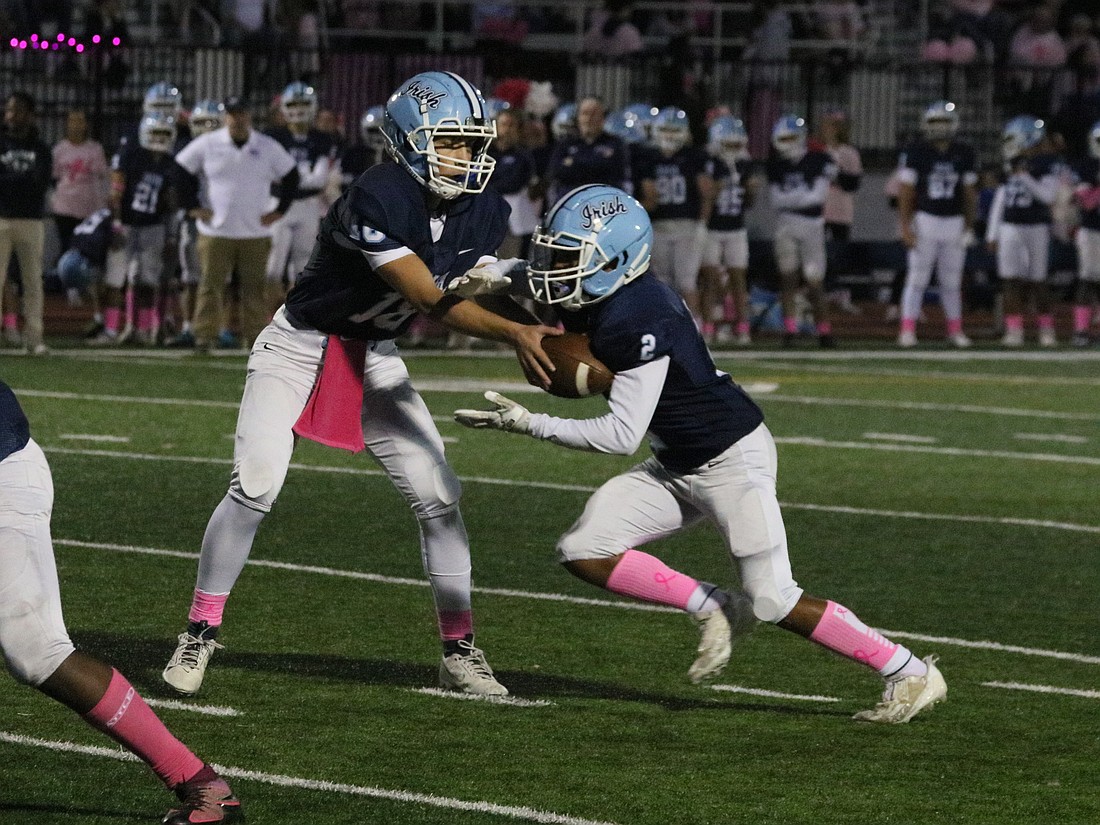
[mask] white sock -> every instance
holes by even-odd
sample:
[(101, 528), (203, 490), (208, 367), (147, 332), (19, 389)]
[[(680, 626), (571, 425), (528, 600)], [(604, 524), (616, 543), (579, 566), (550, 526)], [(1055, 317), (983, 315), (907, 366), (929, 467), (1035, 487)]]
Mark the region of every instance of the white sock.
[(689, 597), (685, 610), (691, 614), (705, 613), (722, 607), (728, 600), (728, 595), (715, 585), (699, 581), (698, 585)]

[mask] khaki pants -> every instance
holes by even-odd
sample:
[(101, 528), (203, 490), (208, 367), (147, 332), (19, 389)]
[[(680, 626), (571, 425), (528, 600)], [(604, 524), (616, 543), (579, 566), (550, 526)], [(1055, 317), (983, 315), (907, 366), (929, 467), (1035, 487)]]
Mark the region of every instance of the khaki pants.
[(238, 239), (206, 235), (199, 233), (197, 248), (201, 273), (197, 294), (193, 325), (197, 345), (210, 345), (217, 337), (221, 327), (223, 308), (223, 295), (226, 283), (235, 269), (238, 275), (240, 292), (241, 339), (244, 346), (250, 346), (269, 319), (264, 297), (265, 269), (271, 245), (270, 237)]
[(18, 259), (23, 286), (23, 309), (25, 321), (24, 342), (29, 351), (43, 343), (43, 265), (45, 226), (43, 219), (0, 218), (0, 300), (2, 300), (3, 287), (7, 277), (9, 262), (13, 249)]

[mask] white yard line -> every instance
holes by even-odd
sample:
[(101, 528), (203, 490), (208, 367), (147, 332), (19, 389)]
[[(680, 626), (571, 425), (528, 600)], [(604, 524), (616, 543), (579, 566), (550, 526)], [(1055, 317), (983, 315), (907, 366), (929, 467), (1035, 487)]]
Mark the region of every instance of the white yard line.
[[(1074, 653), (1007, 645), (991, 641), (962, 639), (889, 630), (881, 630), (888, 636), (926, 641), (932, 643), (973, 649), (990, 650), (1071, 661), (1088, 664), (1100, 664), (1100, 657)], [(671, 613), (683, 612), (674, 608), (625, 600), (612, 600), (577, 597), (564, 594), (474, 586), (471, 591), (478, 594), (566, 603), (587, 606), (648, 612)], [(308, 573), (392, 585), (429, 587), (429, 582), (419, 579), (396, 577), (332, 568), (256, 559), (248, 559), (247, 565), (300, 573)], [(55, 545), (170, 558), (198, 560), (198, 553), (164, 549), (54, 538)]]
[[(925, 381), (931, 379), (969, 383), (984, 383), (1029, 386), (1100, 386), (1100, 379), (1080, 377), (1019, 375), (1000, 373), (955, 372), (943, 370), (914, 370), (877, 368), (864, 365), (857, 367), (844, 367), (834, 365), (756, 361), (752, 367), (788, 371), (805, 371), (814, 376), (825, 374), (910, 378)], [(734, 375), (737, 367), (732, 367)]]
[(120, 436), (100, 434), (62, 434), (58, 437), (65, 440), (88, 441), (110, 443), (129, 443), (131, 438), (124, 436)]
[(1064, 688), (1046, 685), (1027, 684), (1023, 683), (990, 681), (981, 683), (983, 687), (988, 687), (1030, 692), (1064, 695), (1083, 698), (1100, 699), (1100, 690), (1089, 690)]
[(149, 706), (173, 710), (177, 710), (218, 717), (236, 717), (241, 716), (242, 712), (230, 707), (203, 705), (198, 705), (176, 700), (163, 700), (145, 697), (145, 701)]
[(843, 701), (841, 698), (821, 695), (808, 695), (787, 693), (768, 690), (751, 688), (736, 685), (716, 684), (710, 686), (713, 691), (737, 693), (763, 697), (789, 699), (802, 701), (834, 703)]
[(1100, 466), (1100, 456), (1095, 457), (1040, 453), (1031, 453), (997, 450), (985, 450), (922, 446), (902, 444), (840, 441), (835, 441), (814, 437), (775, 437), (776, 444), (842, 449), (881, 450), (885, 451), (922, 453), (955, 457), (966, 457), (989, 458)]
[[(470, 811), (550, 825), (615, 825), (608, 822), (587, 819), (524, 806), (513, 806), (484, 801), (470, 801), (429, 794), (348, 784), (269, 773), (244, 768), (212, 764), (213, 768), (222, 776), (276, 786), (323, 792), (347, 796), (355, 796), (462, 811)], [(0, 742), (76, 754), (133, 762), (139, 761), (136, 756), (116, 748), (82, 745), (70, 742), (46, 740), (0, 731)]]
[(863, 438), (873, 440), (903, 442), (926, 444), (934, 444), (938, 442), (938, 438), (913, 435), (892, 433), (867, 432), (863, 434)]
[(1100, 421), (1100, 413), (1072, 412), (963, 404), (949, 404), (929, 402), (896, 401), (808, 396), (767, 395), (763, 400), (769, 402), (790, 403), (817, 406), (892, 409), (933, 412), (953, 412), (1011, 417), (1080, 421)]
[(1088, 442), (1087, 438), (1083, 436), (1051, 433), (1015, 433), (1013, 437), (1019, 440), (1063, 443), (1074, 444), (1084, 444)]
[(490, 696), (464, 693), (438, 688), (421, 687), (408, 689), (408, 692), (440, 698), (462, 701), (469, 701), (482, 702), (490, 704), (523, 707), (553, 707), (555, 703), (548, 700), (535, 700), (512, 696)]

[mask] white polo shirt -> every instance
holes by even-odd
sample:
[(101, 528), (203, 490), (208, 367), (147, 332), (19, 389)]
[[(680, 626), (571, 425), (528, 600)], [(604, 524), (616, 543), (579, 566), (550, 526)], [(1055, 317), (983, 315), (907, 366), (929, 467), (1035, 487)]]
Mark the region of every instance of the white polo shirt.
[(274, 139), (253, 129), (246, 143), (238, 148), (229, 135), (228, 126), (195, 138), (177, 154), (176, 161), (190, 173), (201, 178), (203, 204), (215, 213), (210, 221), (197, 220), (198, 231), (203, 234), (229, 238), (258, 238), (272, 235), (272, 229), (261, 224), (260, 217), (270, 210), (271, 184), (280, 180), (297, 165), (292, 156)]

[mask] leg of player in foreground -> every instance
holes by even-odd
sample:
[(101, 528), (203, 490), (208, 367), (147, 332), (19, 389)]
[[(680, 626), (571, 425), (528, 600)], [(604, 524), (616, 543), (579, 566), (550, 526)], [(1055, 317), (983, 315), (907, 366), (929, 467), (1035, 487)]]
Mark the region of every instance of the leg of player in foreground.
[[(0, 645), (13, 677), (69, 707), (93, 727), (111, 737), (146, 762), (168, 789), (175, 792), (181, 803), (167, 813), (163, 821), (169, 824), (243, 822), (240, 804), (225, 781), (167, 730), (130, 683), (113, 667), (74, 649), (64, 625), (50, 530), (53, 490), (49, 469), (42, 451), (33, 440), (0, 462)], [(14, 400), (6, 386), (0, 383), (0, 390)]]
[[(162, 676), (178, 692), (190, 695), (199, 691), (212, 653), (222, 646), (216, 641), (228, 597), (247, 560), (259, 525), (273, 505), (285, 479), (296, 439), (292, 430), (309, 398), (321, 360), (326, 336), (315, 331), (294, 329), (281, 309), (276, 318), (261, 334), (248, 362), (248, 373), (237, 426), (234, 463), (229, 492), (212, 514), (203, 539), (198, 575), (187, 625)], [(508, 692), (496, 679), (473, 640), (469, 545), (459, 509), (460, 483), (445, 459), (442, 439), (391, 342), (379, 342), (367, 356), (363, 410), (363, 432), (366, 445), (410, 504), (419, 522), (424, 566), (433, 588), (444, 655), (439, 678), (444, 687), (477, 694), (503, 695)]]

